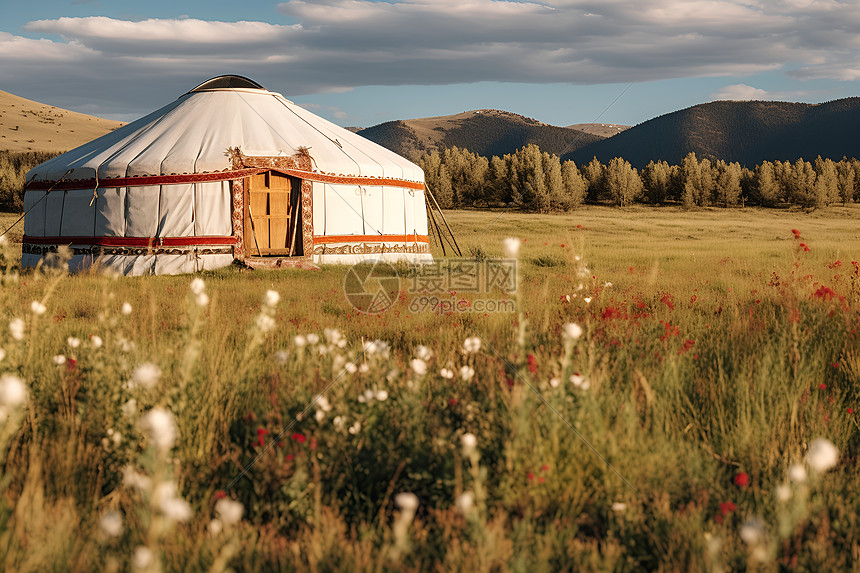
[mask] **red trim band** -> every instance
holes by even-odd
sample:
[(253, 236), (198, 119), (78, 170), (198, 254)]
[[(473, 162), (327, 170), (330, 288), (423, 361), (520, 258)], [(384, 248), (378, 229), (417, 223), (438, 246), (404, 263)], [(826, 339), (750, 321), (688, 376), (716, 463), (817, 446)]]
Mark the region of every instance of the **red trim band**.
[(180, 174), (100, 179), (64, 180), (59, 182), (45, 181), (32, 181), (26, 184), (25, 190), (64, 190), (91, 189), (96, 187), (107, 188), (157, 185), (211, 182), (240, 179), (270, 170), (299, 178), (323, 183), (390, 186), (421, 190), (425, 188), (424, 183), (390, 178), (336, 175), (296, 169), (258, 168), (245, 169), (210, 173)]
[(97, 186), (104, 188), (191, 183), (212, 182), (239, 179), (265, 171), (267, 169), (255, 168), (211, 173), (179, 174), (101, 179), (97, 182), (94, 178), (79, 180), (72, 180), (56, 182), (46, 181), (31, 181), (25, 186), (25, 190), (49, 190), (91, 189)]
[(314, 244), (343, 243), (358, 243), (369, 242), (373, 243), (388, 242), (418, 242), (429, 243), (429, 237), (424, 235), (407, 234), (409, 235), (336, 235), (314, 236)]
[(231, 236), (191, 237), (172, 237), (156, 238), (134, 237), (34, 237), (25, 235), (21, 243), (38, 244), (67, 245), (93, 245), (119, 247), (174, 247), (212, 245), (236, 245), (236, 237)]

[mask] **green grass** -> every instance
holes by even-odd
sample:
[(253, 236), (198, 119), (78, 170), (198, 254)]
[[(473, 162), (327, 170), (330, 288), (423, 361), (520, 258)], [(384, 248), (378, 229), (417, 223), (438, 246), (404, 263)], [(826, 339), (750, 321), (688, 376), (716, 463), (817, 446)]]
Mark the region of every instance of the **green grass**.
[[(328, 267), (316, 272), (223, 270), (201, 274), (210, 303), (198, 308), (188, 288), (193, 276), (122, 278), (26, 274), (4, 279), (2, 316), (26, 320), (24, 341), (0, 333), (1, 371), (22, 377), (29, 389), (28, 406), (11, 410), (0, 434), (6, 463), (0, 518), (0, 545), (6, 570), (127, 569), (156, 563), (166, 570), (457, 570), (501, 571), (616, 570), (847, 569), (859, 551), (860, 527), (852, 512), (860, 493), (857, 465), (858, 425), (850, 409), (860, 408), (860, 357), (856, 338), (860, 281), (851, 262), (860, 259), (856, 207), (806, 214), (788, 211), (724, 210), (690, 212), (636, 207), (628, 210), (591, 208), (565, 215), (464, 211), (446, 213), (462, 248), (500, 258), (504, 237), (521, 236), (517, 312), (444, 314), (410, 311), (410, 279), (401, 279), (399, 303), (379, 316), (355, 312), (342, 293), (346, 267)], [(789, 465), (803, 462), (810, 442), (823, 436), (842, 452), (836, 468), (799, 483), (785, 481)], [(173, 412), (180, 436), (171, 451), (156, 451), (140, 421), (154, 407)], [(245, 506), (242, 522), (211, 527), (219, 490)], [(167, 483), (189, 503), (194, 515), (187, 522), (173, 523)], [(129, 385), (136, 368), (149, 361), (163, 372), (152, 388)], [(764, 525), (764, 541), (750, 546), (741, 539), (742, 526), (754, 518)], [(119, 537), (107, 536), (98, 523), (108, 511), (120, 514), (124, 527)], [(379, 339), (392, 345), (388, 357), (362, 354), (362, 342)], [(433, 350), (423, 377), (410, 364), (421, 344)], [(420, 504), (414, 517), (394, 502), (402, 492), (413, 492)], [(128, 466), (151, 479), (149, 487), (136, 488), (123, 477)], [(500, 299), (503, 295), (455, 291), (452, 300)], [(582, 339), (566, 340), (561, 332), (568, 321), (583, 326)], [(463, 342), (474, 335), (483, 340), (479, 353), (464, 354)], [(274, 310), (261, 304), (269, 288), (282, 296)], [(476, 454), (461, 449), (466, 432), (477, 436)], [(295, 335), (318, 334), (321, 342), (299, 347)], [(272, 332), (260, 331), (260, 314), (275, 318)], [(30, 312), (33, 299), (45, 302), (45, 315)], [(330, 405), (307, 408), (322, 393)], [(459, 376), (464, 365), (475, 370), (469, 381)], [(75, 365), (54, 363), (57, 355), (75, 359)], [(788, 485), (788, 499), (775, 496), (779, 485)], [(472, 494), (473, 508), (463, 511), (465, 493)], [(748, 475), (749, 484), (737, 486), (736, 475)], [(148, 564), (141, 546), (155, 555)], [(83, 342), (70, 349), (68, 336)], [(340, 375), (353, 362), (357, 371)]]

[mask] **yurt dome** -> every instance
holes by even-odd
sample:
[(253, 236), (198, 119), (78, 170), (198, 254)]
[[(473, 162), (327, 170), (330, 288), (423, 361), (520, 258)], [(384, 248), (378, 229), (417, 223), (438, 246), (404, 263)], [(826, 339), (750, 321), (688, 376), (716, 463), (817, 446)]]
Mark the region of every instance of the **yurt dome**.
[(249, 79), (230, 75), (210, 79), (161, 109), (32, 169), (26, 176), (25, 217), (22, 264), (31, 268), (46, 254), (65, 244), (73, 248), (72, 269), (86, 268), (95, 262), (127, 275), (183, 273), (226, 266), (237, 260), (253, 266), (281, 266), (314, 263), (351, 263), (367, 260), (430, 262), (423, 172), (419, 167), (387, 149), (319, 117)]

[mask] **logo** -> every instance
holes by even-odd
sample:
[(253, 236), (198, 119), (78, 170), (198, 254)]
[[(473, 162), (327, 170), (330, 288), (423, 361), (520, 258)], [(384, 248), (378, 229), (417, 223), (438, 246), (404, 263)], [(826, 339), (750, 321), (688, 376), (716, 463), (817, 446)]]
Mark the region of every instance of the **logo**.
[(396, 303), (400, 289), (400, 278), (393, 266), (381, 261), (370, 264), (360, 264), (352, 266), (347, 272), (344, 281), (344, 292), (347, 299), (354, 308), (362, 313), (375, 314), (383, 313), (389, 309)]

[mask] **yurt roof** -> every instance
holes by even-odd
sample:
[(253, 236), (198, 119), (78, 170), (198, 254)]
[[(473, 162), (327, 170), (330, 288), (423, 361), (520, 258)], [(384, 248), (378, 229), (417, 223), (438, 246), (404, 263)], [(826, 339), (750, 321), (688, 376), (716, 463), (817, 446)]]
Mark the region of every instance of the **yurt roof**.
[(36, 167), (27, 173), (27, 182), (41, 185), (62, 180), (65, 186), (77, 180), (118, 180), (140, 177), (217, 173), (229, 171), (232, 167), (227, 148), (238, 148), (244, 156), (292, 156), (306, 150), (313, 159), (313, 171), (320, 174), (389, 179), (423, 183), (424, 175), (419, 167), (387, 149), (324, 119), (291, 102), (278, 93), (269, 91), (250, 79), (239, 76), (220, 76), (206, 81), (161, 109)]

